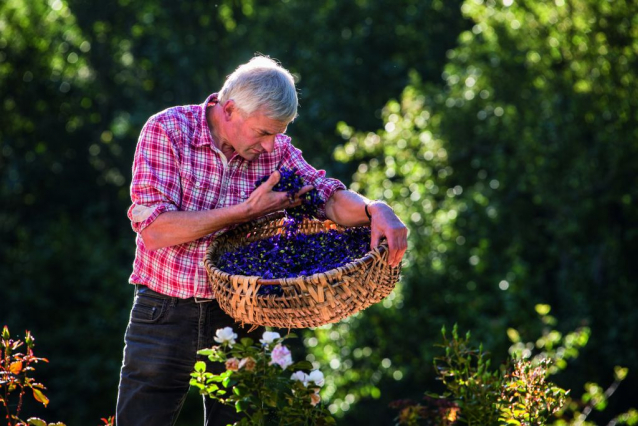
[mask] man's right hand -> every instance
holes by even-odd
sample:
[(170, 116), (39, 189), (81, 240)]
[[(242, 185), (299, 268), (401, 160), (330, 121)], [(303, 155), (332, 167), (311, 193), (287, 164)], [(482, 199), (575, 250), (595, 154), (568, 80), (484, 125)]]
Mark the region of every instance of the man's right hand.
[(254, 190), (248, 199), (244, 202), (249, 220), (255, 219), (270, 213), (281, 210), (298, 206), (302, 204), (301, 196), (314, 188), (311, 184), (305, 186), (290, 198), (286, 192), (281, 192), (273, 191), (274, 186), (279, 182), (281, 175), (279, 171), (274, 171), (267, 180)]
[(215, 209), (200, 211), (171, 211), (160, 214), (157, 219), (141, 232), (142, 238), (147, 249), (154, 250), (164, 247), (190, 242), (229, 226), (249, 221), (273, 212), (301, 205), (300, 196), (311, 190), (314, 186), (304, 186), (293, 198), (289, 198), (287, 192), (278, 192), (271, 190), (279, 181), (281, 176), (279, 172), (275, 171), (268, 180), (255, 189), (248, 199), (241, 204)]

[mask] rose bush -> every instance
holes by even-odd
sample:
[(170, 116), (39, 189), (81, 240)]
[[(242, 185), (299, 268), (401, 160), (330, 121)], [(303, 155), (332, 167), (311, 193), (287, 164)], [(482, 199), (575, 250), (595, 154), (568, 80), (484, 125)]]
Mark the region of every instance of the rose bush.
[(215, 339), (220, 345), (197, 352), (208, 357), (210, 361), (225, 363), (226, 370), (220, 374), (214, 374), (207, 370), (207, 365), (202, 360), (196, 363), (190, 384), (198, 388), (201, 394), (214, 399), (226, 405), (234, 406), (238, 412), (244, 413), (245, 417), (234, 425), (333, 425), (335, 421), (326, 408), (321, 404), (320, 389), (324, 383), (324, 377), (320, 370), (313, 370), (311, 362), (306, 361), (294, 362), (290, 350), (282, 343), (288, 338), (295, 337), (291, 334), (282, 337), (276, 332), (265, 331), (257, 344), (251, 338), (244, 338), (236, 343), (236, 335), (230, 327), (217, 330)]
[[(42, 392), (47, 389), (42, 383), (38, 383), (31, 375), (35, 370), (34, 365), (40, 362), (49, 363), (46, 358), (36, 357), (34, 353), (35, 338), (29, 331), (25, 332), (24, 342), (18, 339), (11, 338), (8, 326), (5, 325), (0, 336), (0, 404), (4, 409), (7, 426), (67, 426), (61, 422), (49, 423), (41, 418), (31, 417), (25, 421), (20, 418), (25, 396), (30, 392), (35, 400), (46, 407), (49, 403), (49, 398)], [(104, 423), (100, 426), (114, 426), (114, 416), (100, 419)], [(26, 343), (26, 351), (22, 353), (20, 348)]]

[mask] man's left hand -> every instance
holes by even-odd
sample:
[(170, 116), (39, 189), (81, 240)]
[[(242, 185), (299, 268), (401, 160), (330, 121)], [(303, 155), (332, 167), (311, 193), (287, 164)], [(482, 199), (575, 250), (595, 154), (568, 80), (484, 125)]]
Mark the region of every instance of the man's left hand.
[(369, 204), (368, 209), (371, 215), (371, 249), (376, 248), (384, 236), (387, 240), (389, 249), (389, 254), (388, 261), (391, 267), (395, 267), (399, 265), (407, 249), (407, 240), (408, 230), (404, 223), (400, 220), (389, 206), (380, 202)]

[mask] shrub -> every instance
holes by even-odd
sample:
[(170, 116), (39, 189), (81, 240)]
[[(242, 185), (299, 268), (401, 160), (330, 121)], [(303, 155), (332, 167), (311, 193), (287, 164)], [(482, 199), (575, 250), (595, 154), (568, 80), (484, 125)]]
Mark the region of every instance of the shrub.
[(295, 335), (290, 334), (284, 337), (275, 332), (265, 332), (258, 343), (249, 338), (243, 338), (239, 343), (234, 340), (238, 337), (230, 327), (217, 330), (216, 340), (220, 345), (197, 352), (208, 357), (210, 361), (225, 363), (226, 370), (220, 374), (214, 374), (206, 370), (206, 362), (197, 361), (190, 384), (200, 389), (200, 393), (227, 405), (234, 406), (238, 412), (242, 412), (246, 416), (235, 425), (329, 425), (336, 424), (327, 409), (322, 406), (319, 391), (324, 382), (324, 375), (318, 370), (312, 370), (312, 364), (307, 361), (293, 362), (290, 351), (282, 342)]

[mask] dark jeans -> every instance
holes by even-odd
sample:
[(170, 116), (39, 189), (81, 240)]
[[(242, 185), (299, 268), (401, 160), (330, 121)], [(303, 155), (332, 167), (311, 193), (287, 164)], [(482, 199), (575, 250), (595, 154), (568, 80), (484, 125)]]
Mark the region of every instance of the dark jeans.
[[(125, 336), (124, 356), (120, 379), (116, 413), (116, 426), (173, 426), (188, 393), (190, 376), (197, 360), (205, 360), (208, 364), (207, 370), (218, 374), (225, 370), (223, 363), (212, 363), (205, 358), (196, 354), (197, 350), (208, 348), (216, 344), (213, 339), (217, 329), (229, 326), (241, 337), (247, 337), (249, 326), (242, 328), (229, 316), (223, 312), (216, 301), (199, 302), (194, 299), (181, 299), (162, 295), (143, 286), (137, 286), (134, 303)], [(205, 426), (226, 426), (240, 419), (234, 408), (225, 406), (204, 396)], [(263, 329), (259, 328), (250, 335), (254, 338), (259, 339)]]

